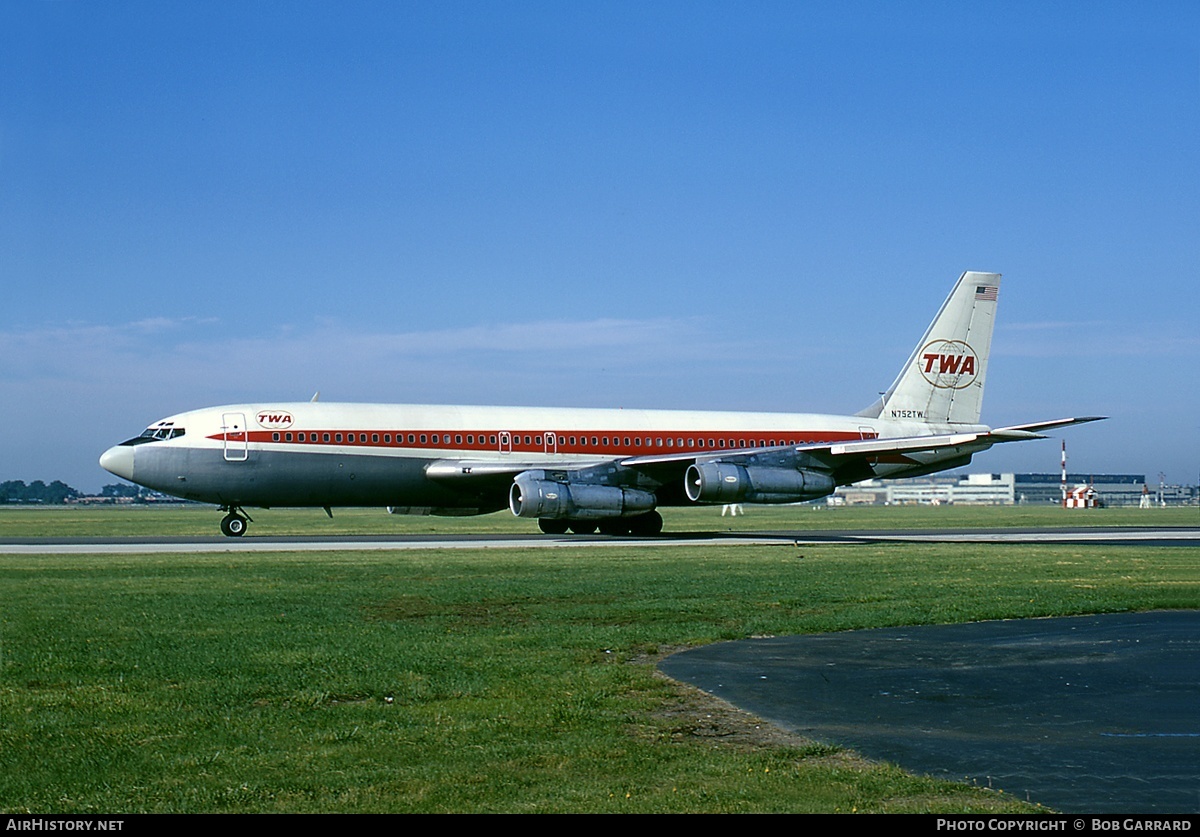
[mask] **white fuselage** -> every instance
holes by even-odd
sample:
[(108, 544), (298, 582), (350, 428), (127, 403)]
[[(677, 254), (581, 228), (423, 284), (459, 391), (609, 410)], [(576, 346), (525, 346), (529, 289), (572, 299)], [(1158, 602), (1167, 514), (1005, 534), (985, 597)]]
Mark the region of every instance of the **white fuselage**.
[[(101, 465), (122, 477), (172, 495), (226, 505), (374, 505), (490, 511), (503, 507), (503, 493), (491, 498), (428, 478), (430, 465), (443, 461), (503, 465), (510, 460), (528, 468), (568, 467), (634, 458), (702, 458), (740, 450), (814, 445), (940, 432), (940, 426), (835, 415), (657, 410), (407, 405), (299, 402), (293, 403), (229, 405), (180, 413), (152, 424), (143, 435), (106, 451)], [(856, 474), (857, 479), (929, 466), (927, 456), (898, 462), (877, 461), (871, 474)]]

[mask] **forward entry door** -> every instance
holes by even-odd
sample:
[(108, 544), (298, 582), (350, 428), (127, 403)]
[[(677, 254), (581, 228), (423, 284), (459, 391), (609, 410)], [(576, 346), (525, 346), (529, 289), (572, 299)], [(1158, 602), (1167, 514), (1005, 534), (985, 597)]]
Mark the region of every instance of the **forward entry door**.
[(222, 417), (222, 428), (223, 450), (224, 459), (231, 462), (246, 461), (248, 457), (248, 433), (244, 413), (224, 413)]

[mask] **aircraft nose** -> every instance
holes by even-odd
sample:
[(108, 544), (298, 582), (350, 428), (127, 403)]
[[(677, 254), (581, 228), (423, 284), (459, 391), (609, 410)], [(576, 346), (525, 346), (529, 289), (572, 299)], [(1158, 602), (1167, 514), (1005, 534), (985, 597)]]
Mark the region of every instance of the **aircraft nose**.
[(103, 453), (99, 460), (100, 466), (111, 473), (128, 481), (133, 481), (133, 472), (135, 448), (127, 445), (118, 445), (110, 448)]

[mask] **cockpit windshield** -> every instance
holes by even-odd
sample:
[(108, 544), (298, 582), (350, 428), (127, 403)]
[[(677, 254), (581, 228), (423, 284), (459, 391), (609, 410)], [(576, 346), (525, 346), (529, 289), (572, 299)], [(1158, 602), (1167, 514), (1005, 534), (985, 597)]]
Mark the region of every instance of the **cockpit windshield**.
[(155, 425), (148, 428), (139, 435), (121, 443), (122, 446), (134, 446), (150, 442), (163, 441), (183, 436), (186, 432), (184, 428), (170, 425)]

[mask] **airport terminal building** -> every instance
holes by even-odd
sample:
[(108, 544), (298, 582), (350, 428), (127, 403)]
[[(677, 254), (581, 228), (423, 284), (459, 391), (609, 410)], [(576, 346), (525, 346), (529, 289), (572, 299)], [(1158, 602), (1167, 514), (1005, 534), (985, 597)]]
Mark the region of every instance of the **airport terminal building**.
[[(839, 488), (831, 501), (836, 504), (921, 505), (953, 504), (1002, 505), (1025, 504), (1035, 505), (1062, 504), (1062, 473), (1046, 474), (985, 474), (942, 475), (902, 480), (871, 480)], [(1197, 503), (1196, 486), (1149, 486), (1144, 475), (1126, 474), (1068, 474), (1067, 478), (1068, 490), (1082, 485), (1092, 487), (1102, 506), (1143, 506), (1145, 497), (1150, 505), (1184, 505)]]

